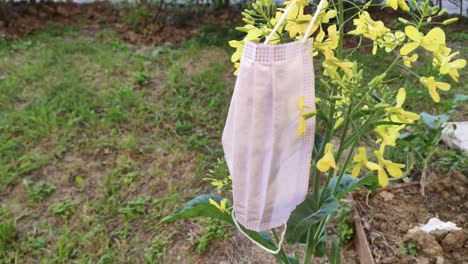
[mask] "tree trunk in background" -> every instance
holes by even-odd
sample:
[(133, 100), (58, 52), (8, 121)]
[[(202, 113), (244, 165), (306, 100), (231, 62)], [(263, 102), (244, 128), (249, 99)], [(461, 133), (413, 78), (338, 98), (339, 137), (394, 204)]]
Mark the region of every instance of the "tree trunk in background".
[(460, 0), (460, 12), (459, 16), (460, 22), (463, 18), (463, 0)]
[(230, 0), (224, 0), (224, 2), (223, 6), (226, 8), (228, 8), (230, 4)]

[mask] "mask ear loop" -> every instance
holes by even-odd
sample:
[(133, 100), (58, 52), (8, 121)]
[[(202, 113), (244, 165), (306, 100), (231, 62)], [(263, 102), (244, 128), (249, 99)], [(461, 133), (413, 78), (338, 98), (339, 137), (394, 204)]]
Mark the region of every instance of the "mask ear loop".
[(287, 229), (287, 225), (285, 223), (284, 225), (285, 227), (281, 235), (281, 237), (278, 245), (278, 249), (276, 250), (272, 250), (267, 248), (258, 242), (251, 238), (248, 234), (244, 232), (237, 221), (235, 217), (235, 213), (234, 208), (231, 213), (232, 218), (235, 225), (240, 232), (252, 242), (265, 251), (272, 254), (277, 254), (281, 250), (285, 235)]
[(264, 42), (264, 44), (268, 44), (268, 43), (272, 37), (277, 31), (285, 19), (287, 15), (290, 11), (296, 4), (297, 0), (294, 0), (286, 9), (280, 18), (271, 32), (267, 37)]
[(324, 4), (325, 0), (321, 0), (318, 5), (315, 13), (312, 19), (307, 28), (303, 38), (302, 40), (302, 44), (303, 43), (307, 40), (311, 30), (312, 30), (314, 24), (317, 19), (320, 12)]

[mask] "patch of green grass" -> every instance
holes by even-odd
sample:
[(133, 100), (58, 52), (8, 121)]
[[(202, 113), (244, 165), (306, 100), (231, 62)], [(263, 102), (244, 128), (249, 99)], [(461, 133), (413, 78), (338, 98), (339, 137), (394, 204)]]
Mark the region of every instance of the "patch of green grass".
[(49, 205), (49, 210), (52, 214), (56, 216), (60, 216), (67, 217), (75, 213), (75, 209), (74, 208), (76, 204), (76, 202), (69, 200), (64, 200), (66, 201), (54, 203), (50, 207)]
[(212, 240), (220, 240), (227, 239), (229, 235), (227, 232), (225, 224), (219, 220), (213, 218), (208, 225), (208, 226), (204, 228), (202, 236), (193, 236), (189, 238), (190, 242), (196, 246), (195, 252), (200, 253), (205, 251)]
[[(192, 225), (179, 223), (162, 227), (154, 224), (203, 188), (211, 188), (202, 182), (212, 165), (222, 154), (220, 139), (233, 85), (232, 68), (225, 47), (207, 47), (200, 38), (184, 42), (181, 48), (158, 47), (148, 52), (142, 52), (118, 39), (111, 31), (87, 32), (83, 35), (78, 27), (65, 28), (51, 27), (45, 31), (31, 37), (13, 42), (1, 42), (0, 49), (0, 152), (0, 193), (5, 199), (5, 204), (18, 204), (17, 209), (8, 219), (0, 223), (5, 226), (4, 238), (8, 239), (8, 252), (0, 256), (9, 261), (55, 263), (160, 263), (161, 259), (169, 263), (176, 262), (180, 257), (194, 259), (187, 252), (173, 249), (174, 241), (190, 231)], [(31, 209), (48, 214), (30, 213)], [(52, 222), (44, 217), (56, 217)], [(8, 223), (14, 223), (14, 233)], [(191, 242), (183, 240), (188, 246)]]
[(29, 198), (36, 202), (41, 201), (49, 197), (56, 191), (56, 187), (52, 184), (43, 181), (35, 182), (26, 179), (22, 181), (25, 188), (27, 191)]

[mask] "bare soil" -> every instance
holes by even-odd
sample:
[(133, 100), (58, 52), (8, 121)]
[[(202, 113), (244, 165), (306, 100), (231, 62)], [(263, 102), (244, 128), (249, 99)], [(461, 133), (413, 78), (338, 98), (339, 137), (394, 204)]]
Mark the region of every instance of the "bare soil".
[(240, 11), (234, 8), (230, 9), (216, 9), (202, 6), (195, 8), (183, 7), (179, 8), (171, 7), (160, 7), (153, 5), (136, 8), (132, 6), (120, 6), (105, 2), (98, 2), (82, 4), (45, 2), (38, 4), (32, 4), (24, 2), (20, 2), (7, 5), (4, 13), (0, 12), (0, 37), (7, 39), (16, 39), (33, 34), (46, 26), (53, 24), (61, 25), (90, 24), (101, 29), (112, 29), (118, 32), (122, 39), (133, 44), (144, 45), (150, 45), (174, 43), (187, 39), (196, 35), (203, 26), (209, 24), (233, 24), (241, 21)]
[[(372, 197), (363, 193), (356, 196), (357, 208), (361, 216), (363, 226), (366, 232), (371, 251), (376, 263), (450, 263), (457, 264), (468, 263), (468, 196), (467, 192), (468, 186), (468, 177), (462, 174), (454, 171), (444, 176), (432, 176), (426, 186), (426, 195), (422, 197), (419, 185), (410, 184), (400, 188), (391, 187), (378, 193)], [(427, 234), (414, 228), (422, 224), (426, 224), (432, 217), (436, 217), (443, 221), (450, 221), (455, 223), (463, 230), (436, 234)], [(416, 244), (416, 255), (402, 254), (400, 249), (407, 248), (411, 242)]]

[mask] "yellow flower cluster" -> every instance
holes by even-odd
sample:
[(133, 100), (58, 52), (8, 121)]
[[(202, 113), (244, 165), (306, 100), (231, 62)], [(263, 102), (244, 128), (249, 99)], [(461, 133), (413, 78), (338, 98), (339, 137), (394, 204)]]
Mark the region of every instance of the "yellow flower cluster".
[[(405, 33), (410, 41), (404, 45), (400, 50), (400, 54), (405, 56), (404, 61), (405, 66), (410, 67), (412, 62), (415, 62), (418, 58), (416, 54), (410, 57), (406, 56), (407, 55), (419, 47), (421, 47), (433, 53), (433, 66), (439, 68), (439, 75), (443, 75), (448, 74), (457, 83), (459, 75), (458, 70), (464, 68), (466, 65), (466, 60), (463, 59), (451, 60), (460, 53), (457, 52), (451, 53), (451, 49), (446, 47), (445, 40), (445, 33), (441, 28), (437, 27), (433, 28), (425, 35), (418, 30), (415, 26), (410, 25), (405, 27)], [(451, 88), (449, 83), (436, 81), (434, 76), (430, 76), (428, 77), (421, 77), (420, 80), (421, 84), (427, 89), (434, 102), (440, 102), (440, 96), (437, 90), (447, 91)]]
[(371, 18), (369, 13), (367, 11), (363, 11), (363, 12), (359, 14), (359, 18), (353, 20), (353, 23), (357, 28), (347, 33), (353, 35), (361, 35), (373, 41), (373, 54), (376, 54), (378, 47), (384, 48), (386, 52), (389, 52), (402, 43), (405, 39), (405, 34), (400, 31), (392, 32), (389, 28), (385, 27), (384, 23), (381, 21), (375, 21)]

